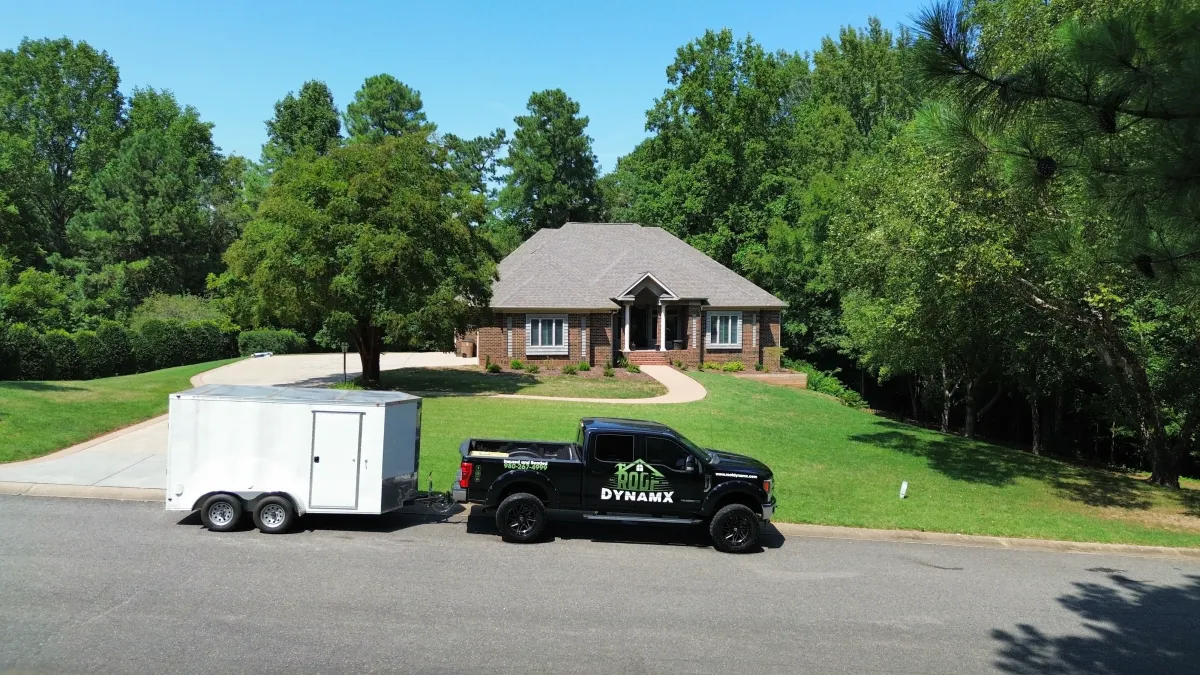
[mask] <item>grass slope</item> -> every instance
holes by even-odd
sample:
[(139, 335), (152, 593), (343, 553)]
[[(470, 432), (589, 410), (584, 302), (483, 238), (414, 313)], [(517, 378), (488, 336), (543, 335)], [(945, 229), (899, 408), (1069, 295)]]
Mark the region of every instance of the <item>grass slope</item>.
[(447, 392), (481, 394), (517, 394), (559, 397), (620, 398), (646, 398), (665, 394), (667, 389), (645, 374), (634, 375), (621, 371), (610, 378), (603, 377), (598, 369), (575, 375), (536, 374), (508, 371), (487, 374), (478, 368), (407, 368), (381, 372), (381, 387), (388, 389), (421, 392)]
[(170, 393), (190, 388), (190, 378), (198, 373), (235, 361), (235, 359), (192, 365), (133, 375), (84, 381), (0, 381), (0, 463), (34, 458), (165, 413)]
[[(907, 426), (843, 406), (823, 396), (716, 374), (694, 373), (710, 392), (706, 399), (691, 404), (643, 406), (450, 397), (425, 400), (421, 470), (433, 472), (435, 488), (446, 488), (458, 467), (458, 443), (470, 436), (573, 439), (580, 416), (601, 415), (654, 419), (669, 424), (699, 444), (755, 456), (770, 464), (777, 478), (780, 521), (1021, 537), (1176, 546), (1200, 546), (1200, 490), (1165, 491), (1132, 478)], [(902, 480), (910, 481), (909, 499), (899, 500), (897, 492)]]

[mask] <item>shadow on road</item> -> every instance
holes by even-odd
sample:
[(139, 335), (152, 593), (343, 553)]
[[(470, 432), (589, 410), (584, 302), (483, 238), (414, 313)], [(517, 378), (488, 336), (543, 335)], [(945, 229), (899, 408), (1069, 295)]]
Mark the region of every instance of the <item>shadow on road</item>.
[(1078, 614), (1082, 622), (1080, 634), (1057, 636), (1048, 635), (1032, 625), (1020, 624), (1012, 631), (996, 629), (991, 636), (1000, 643), (996, 666), (1008, 673), (1091, 675), (1137, 673), (1179, 673), (1200, 671), (1200, 576), (1189, 576), (1185, 586), (1156, 586), (1125, 577), (1117, 570), (1094, 568), (1088, 571), (1106, 573), (1111, 583), (1076, 583), (1076, 592), (1057, 598), (1060, 605)]
[[(553, 543), (556, 539), (571, 540), (581, 539), (595, 542), (704, 548), (711, 548), (712, 543), (704, 526), (692, 526), (645, 524), (629, 524), (589, 521), (571, 513), (553, 513), (546, 530), (546, 535), (534, 544)], [(473, 511), (467, 519), (467, 533), (500, 537), (491, 514), (479, 514)], [(764, 550), (781, 548), (785, 542), (784, 536), (772, 525), (768, 523), (763, 527), (758, 546), (750, 552), (758, 553)]]

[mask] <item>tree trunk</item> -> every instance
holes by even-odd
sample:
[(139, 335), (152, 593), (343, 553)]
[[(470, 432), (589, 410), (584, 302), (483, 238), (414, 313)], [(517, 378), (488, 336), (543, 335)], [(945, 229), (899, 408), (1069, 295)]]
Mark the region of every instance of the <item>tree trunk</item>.
[(975, 438), (976, 432), (975, 382), (968, 377), (966, 384), (964, 395), (964, 437), (970, 439)]
[(381, 337), (379, 329), (366, 320), (360, 319), (357, 324), (354, 336), (360, 359), (362, 373), (361, 377), (364, 383), (374, 384), (379, 382), (380, 374)]
[(1040, 455), (1042, 451), (1041, 440), (1041, 432), (1039, 402), (1038, 398), (1036, 394), (1031, 394), (1029, 399), (1030, 403), (1031, 421), (1031, 434), (1032, 438), (1031, 445), (1031, 452), (1036, 455)]
[(910, 374), (907, 379), (913, 420), (919, 422), (918, 393), (917, 389), (913, 384), (913, 378)]
[(949, 382), (945, 364), (943, 364), (941, 369), (942, 375), (943, 405), (940, 430), (944, 433), (950, 433), (951, 426), (950, 422), (954, 396), (961, 382), (961, 376), (953, 382), (953, 387)]
[(1149, 480), (1152, 484), (1175, 489), (1179, 489), (1179, 474), (1178, 457), (1174, 450), (1155, 426), (1148, 424), (1143, 424), (1143, 443), (1152, 461), (1152, 472)]

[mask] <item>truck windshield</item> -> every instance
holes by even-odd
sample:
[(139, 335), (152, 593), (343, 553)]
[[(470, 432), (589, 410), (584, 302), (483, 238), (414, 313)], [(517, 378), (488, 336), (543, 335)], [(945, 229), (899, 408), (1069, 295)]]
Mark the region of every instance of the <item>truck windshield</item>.
[(712, 463), (717, 463), (717, 458), (706, 450), (700, 447), (682, 435), (677, 433), (678, 440), (698, 456), (707, 462)]

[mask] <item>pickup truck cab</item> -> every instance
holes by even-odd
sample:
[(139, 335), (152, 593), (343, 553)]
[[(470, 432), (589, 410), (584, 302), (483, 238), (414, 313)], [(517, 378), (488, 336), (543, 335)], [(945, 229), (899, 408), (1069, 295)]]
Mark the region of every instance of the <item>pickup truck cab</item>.
[(547, 509), (581, 511), (586, 519), (642, 523), (707, 524), (716, 549), (728, 552), (743, 552), (755, 547), (761, 525), (772, 518), (776, 503), (771, 469), (751, 457), (702, 448), (669, 427), (656, 422), (607, 418), (581, 419), (575, 443), (494, 439), (468, 439), (459, 446), (463, 461), (452, 491), (457, 502), (479, 504), (495, 513), (497, 527), (506, 541), (531, 542), (544, 532)]

